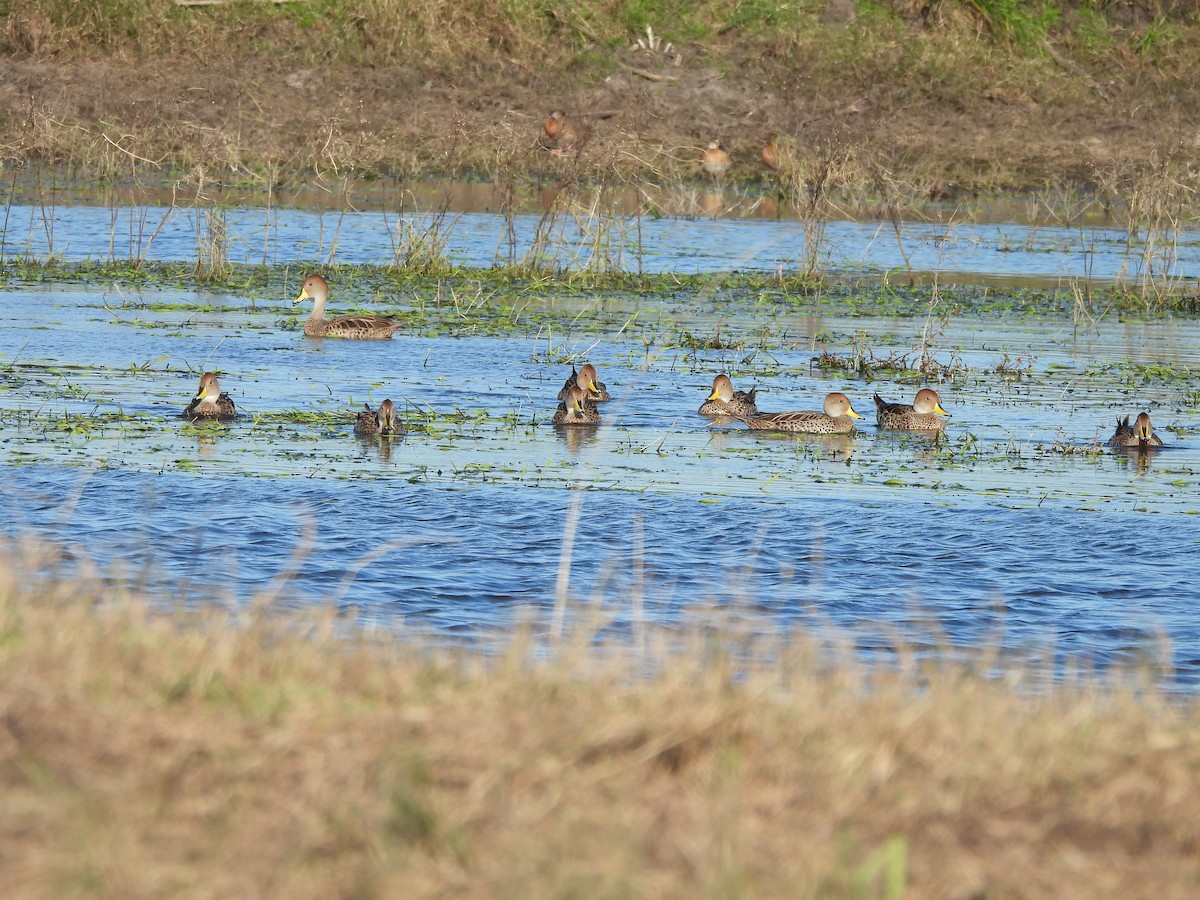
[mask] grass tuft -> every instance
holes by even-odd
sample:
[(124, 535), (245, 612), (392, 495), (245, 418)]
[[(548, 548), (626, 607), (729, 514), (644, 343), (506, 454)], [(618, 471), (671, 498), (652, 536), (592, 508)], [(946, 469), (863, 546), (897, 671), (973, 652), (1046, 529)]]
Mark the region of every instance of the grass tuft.
[(1044, 672), (991, 658), (917, 656), (898, 646), (892, 663), (866, 667), (835, 640), (770, 640), (709, 622), (694, 635), (646, 633), (644, 651), (579, 634), (548, 648), (521, 631), (490, 656), (459, 651), (413, 633), (363, 633), (328, 609), (288, 614), (279, 603), (189, 612), (115, 588), (113, 580), (44, 546), (8, 546), (0, 559), (0, 703), (5, 711), (0, 757), (0, 852), (6, 860), (6, 890), (19, 897), (80, 892), (132, 895), (442, 895), (451, 890), (480, 895), (558, 896), (579, 891), (666, 895), (876, 896), (1013, 895), (1170, 896), (1200, 883), (1195, 835), (1200, 827), (1200, 719), (1194, 697), (1167, 698), (1148, 685), (1162, 673), (1136, 669), (1103, 677), (1081, 671), (1049, 685)]

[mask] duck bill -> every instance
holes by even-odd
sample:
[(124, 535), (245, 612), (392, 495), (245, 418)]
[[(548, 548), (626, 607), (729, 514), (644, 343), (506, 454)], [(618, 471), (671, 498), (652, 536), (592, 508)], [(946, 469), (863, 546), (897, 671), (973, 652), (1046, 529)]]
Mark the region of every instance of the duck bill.
[(934, 412), (949, 417), (953, 415), (941, 407), (940, 403), (935, 405)]
[(710, 401), (714, 400), (719, 399), (719, 394), (715, 388), (707, 398)]
[(301, 293), (297, 298), (292, 301), (294, 305), (298, 304), (308, 299), (310, 299), (310, 295), (308, 294), (306, 289), (302, 289)]
[(859, 414), (851, 408), (847, 410), (847, 415), (855, 419), (862, 419), (861, 415)]

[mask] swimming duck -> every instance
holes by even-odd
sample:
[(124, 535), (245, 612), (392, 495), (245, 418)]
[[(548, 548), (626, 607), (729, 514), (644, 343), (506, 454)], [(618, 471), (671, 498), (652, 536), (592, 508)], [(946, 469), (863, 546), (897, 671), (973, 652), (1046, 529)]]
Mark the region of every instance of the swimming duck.
[(1153, 431), (1151, 421), (1148, 413), (1142, 411), (1137, 417), (1133, 426), (1130, 425), (1128, 414), (1123, 419), (1118, 416), (1115, 433), (1108, 441), (1108, 446), (1117, 447), (1135, 447), (1142, 448), (1163, 446), (1163, 442)]
[(395, 418), (395, 411), (393, 403), (390, 399), (386, 399), (381, 403), (378, 413), (372, 411), (369, 405), (364, 404), (365, 409), (357, 414), (354, 432), (359, 435), (392, 435), (403, 432), (405, 426)]
[(586, 392), (586, 399), (593, 403), (610, 401), (611, 397), (605, 385), (598, 381), (596, 368), (590, 362), (577, 371), (572, 365), (572, 374), (566, 381), (557, 396), (560, 401), (567, 401), (572, 387), (579, 386)]
[(588, 398), (587, 393), (584, 389), (576, 385), (570, 388), (567, 399), (560, 403), (552, 419), (552, 425), (591, 425), (600, 424), (600, 413), (592, 400)]
[(700, 159), (701, 164), (705, 172), (716, 180), (721, 180), (732, 164), (731, 156), (723, 146), (719, 140), (712, 140), (702, 152)]
[(699, 409), (698, 414), (704, 416), (733, 416), (752, 417), (758, 414), (756, 403), (756, 386), (748, 393), (734, 390), (728, 375), (720, 374), (713, 379), (712, 392)]
[(308, 299), (314, 300), (312, 312), (304, 326), (304, 334), (313, 337), (338, 337), (354, 339), (389, 339), (402, 324), (385, 316), (368, 314), (339, 316), (326, 320), (324, 314), (328, 293), (328, 284), (322, 276), (314, 273), (307, 276), (303, 284), (301, 294), (293, 301), (294, 305)]
[(235, 407), (228, 394), (222, 393), (215, 372), (206, 372), (201, 376), (198, 393), (184, 411), (183, 416), (193, 421), (200, 420), (212, 420), (225, 421), (235, 418), (237, 414)]
[(940, 397), (934, 389), (922, 388), (916, 394), (913, 404), (889, 403), (881, 399), (878, 394), (873, 395), (877, 413), (877, 427), (887, 429), (937, 431), (945, 429), (946, 422), (937, 415), (951, 415), (940, 406)]
[(820, 434), (844, 434), (852, 432), (855, 426), (853, 420), (861, 417), (852, 407), (850, 400), (842, 392), (831, 392), (826, 396), (823, 406), (823, 412), (809, 411), (799, 411), (761, 414), (756, 416), (737, 416), (751, 429)]

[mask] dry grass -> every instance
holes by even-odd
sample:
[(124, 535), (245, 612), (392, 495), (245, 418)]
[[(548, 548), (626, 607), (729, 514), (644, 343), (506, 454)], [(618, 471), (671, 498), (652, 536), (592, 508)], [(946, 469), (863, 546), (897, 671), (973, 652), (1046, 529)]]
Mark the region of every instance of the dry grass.
[[(1127, 4), (1059, 3), (1059, 16), (1033, 16), (1018, 2), (884, 0), (860, 7), (852, 26), (822, 23), (823, 0), (785, 4), (752, 2), (540, 4), (523, 0), (414, 3), (407, 0), (314, 0), (182, 8), (164, 0), (10, 0), (0, 10), (0, 158), (74, 163), (94, 174), (114, 174), (133, 160), (146, 167), (223, 169), (237, 179), (269, 173), (481, 173), (496, 180), (532, 174), (600, 179), (615, 170), (624, 180), (697, 178), (699, 149), (715, 136), (734, 153), (733, 180), (762, 180), (757, 150), (770, 132), (791, 137), (798, 148), (873, 143), (880, 164), (921, 193), (935, 183), (984, 190), (1090, 180), (1094, 167), (1143, 158), (1166, 140), (1192, 140), (1200, 107), (1200, 29), (1186, 5), (1157, 3), (1158, 18), (1124, 14)], [(556, 106), (573, 114), (610, 113), (578, 160), (551, 158), (537, 143), (541, 119)], [(634, 48), (648, 24), (675, 48), (673, 55)]]
[(1200, 889), (1200, 726), (1194, 701), (1174, 705), (1152, 692), (1085, 683), (1038, 694), (979, 678), (955, 666), (869, 675), (851, 665), (819, 666), (816, 655), (794, 648), (754, 665), (736, 664), (721, 642), (665, 642), (645, 660), (568, 646), (555, 661), (534, 663), (522, 643), (489, 658), (439, 650), (418, 638), (336, 637), (334, 620), (245, 613), (161, 616), (81, 575), (63, 582), (31, 575), (48, 562), (26, 552), (0, 560), (0, 856), (7, 896), (679, 896), (1191, 897)]

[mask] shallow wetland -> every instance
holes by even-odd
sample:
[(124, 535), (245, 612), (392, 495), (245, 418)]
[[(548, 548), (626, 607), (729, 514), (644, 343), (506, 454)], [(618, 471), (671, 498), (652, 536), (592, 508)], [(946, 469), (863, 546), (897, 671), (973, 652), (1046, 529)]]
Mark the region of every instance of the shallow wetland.
[[(10, 203), (0, 318), (0, 437), (8, 534), (44, 537), (139, 580), (175, 585), (178, 603), (240, 603), (267, 589), (295, 604), (334, 598), (362, 622), (486, 640), (570, 597), (613, 634), (692, 620), (713, 610), (755, 633), (844, 632), (871, 654), (899, 642), (937, 651), (997, 648), (1012, 662), (1089, 667), (1147, 663), (1168, 686), (1200, 682), (1200, 633), (1191, 614), (1191, 560), (1200, 532), (1196, 492), (1200, 322), (1194, 316), (1121, 309), (1102, 298), (1118, 281), (1141, 279), (1146, 255), (1109, 222), (1074, 229), (1037, 222), (828, 222), (822, 259), (829, 279), (801, 284), (785, 277), (805, 255), (801, 221), (709, 215), (577, 218), (554, 225), (551, 270), (491, 269), (511, 257), (528, 261), (548, 220), (534, 212), (395, 213), (283, 208), (222, 210), (220, 252), (230, 275), (211, 281), (180, 275), (205, 247), (208, 210), (58, 204), (50, 208)], [(855, 436), (825, 440), (758, 434), (694, 414), (722, 370), (742, 389), (758, 384), (762, 410), (818, 408), (825, 391), (845, 390), (865, 419)], [(373, 310), (405, 321), (391, 342), (306, 339), (293, 300), (308, 267), (329, 272), (333, 310)], [(548, 425), (563, 378), (580, 360), (594, 361), (613, 394), (600, 429), (557, 430)], [(944, 438), (876, 432), (871, 394), (909, 402), (920, 383), (935, 385), (952, 417)], [(208, 369), (216, 370), (242, 415), (230, 425), (187, 425), (178, 416)], [(1150, 455), (1107, 451), (1115, 417), (1147, 409), (1167, 447)], [(387, 398), (394, 400), (408, 431), (394, 440), (354, 438), (354, 411)], [(443, 277), (392, 278), (402, 231), (447, 263)], [(1196, 272), (1196, 235), (1183, 235), (1161, 277), (1177, 288)]]

